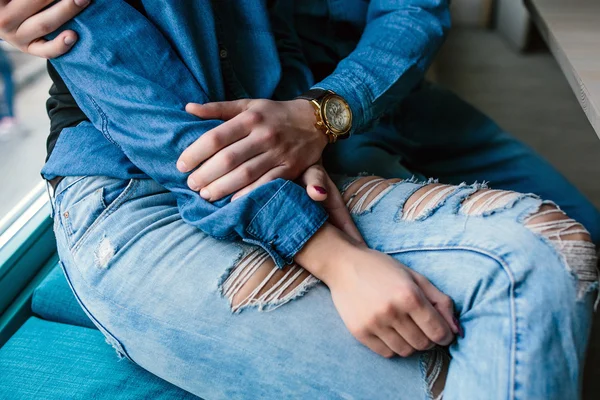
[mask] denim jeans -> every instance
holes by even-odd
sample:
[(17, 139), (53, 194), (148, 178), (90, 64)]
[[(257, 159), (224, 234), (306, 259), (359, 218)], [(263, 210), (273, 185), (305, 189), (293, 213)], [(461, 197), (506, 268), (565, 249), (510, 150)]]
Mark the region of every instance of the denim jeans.
[[(410, 97), (405, 109), (434, 117), (428, 104), (447, 105), (455, 110), (447, 121), (407, 116), (403, 121), (388, 121), (404, 133), (388, 143), (384, 120), (372, 134), (352, 138), (331, 149), (325, 160), (340, 174), (336, 180), (342, 192), (356, 186), (356, 171), (411, 178), (390, 184), (367, 204), (364, 200), (379, 180), (362, 185), (351, 208), (356, 224), (371, 248), (384, 252), (422, 274), (453, 299), (465, 335), (446, 349), (436, 349), (406, 358), (383, 359), (352, 338), (336, 312), (328, 288), (310, 275), (292, 291), (267, 293), (239, 307), (233, 307), (231, 296), (241, 276), (268, 257), (261, 248), (239, 241), (216, 240), (182, 220), (174, 195), (153, 180), (98, 177), (68, 177), (59, 184), (53, 199), (56, 236), (63, 269), (82, 307), (121, 355), (174, 384), (206, 399), (290, 398), (429, 399), (450, 354), (443, 399), (574, 399), (579, 396), (581, 375), (597, 286), (595, 251), (591, 244), (575, 253), (564, 247), (560, 235), (553, 237), (528, 220), (546, 204), (537, 195), (500, 194), (479, 207), (471, 204), (482, 184), (440, 187), (444, 193), (422, 210), (404, 208), (405, 202), (428, 183), (412, 177), (412, 169), (426, 175), (434, 172), (447, 181), (482, 180), (487, 175), (504, 188), (538, 192), (580, 213), (594, 209), (563, 179), (534, 154), (458, 98), (432, 86)], [(477, 129), (478, 135), (459, 128), (464, 125)], [(294, 266), (288, 282), (301, 270)]]

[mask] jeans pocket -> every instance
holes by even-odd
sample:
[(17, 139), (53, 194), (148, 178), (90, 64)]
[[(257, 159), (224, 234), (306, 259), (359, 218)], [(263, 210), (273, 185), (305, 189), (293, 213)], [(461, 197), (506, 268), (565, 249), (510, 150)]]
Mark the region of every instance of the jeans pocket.
[(65, 198), (61, 201), (62, 205), (60, 219), (68, 238), (71, 249), (75, 248), (84, 239), (103, 216), (122, 203), (122, 198), (132, 185), (133, 180), (125, 180), (109, 178), (95, 177), (90, 177), (82, 180), (67, 189), (69, 193), (65, 193)]

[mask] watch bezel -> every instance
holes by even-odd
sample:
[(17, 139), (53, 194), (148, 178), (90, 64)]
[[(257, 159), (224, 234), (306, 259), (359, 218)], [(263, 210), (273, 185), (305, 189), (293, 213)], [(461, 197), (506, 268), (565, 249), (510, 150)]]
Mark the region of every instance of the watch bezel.
[[(322, 100), (320, 110), (320, 115), (321, 119), (325, 124), (328, 130), (329, 130), (337, 137), (343, 137), (347, 135), (351, 129), (352, 125), (352, 119), (353, 117), (351, 108), (347, 102), (343, 97), (338, 95), (334, 93), (328, 93)], [(349, 116), (349, 120), (346, 128), (341, 130), (334, 128), (327, 118), (325, 111), (327, 107), (327, 103), (333, 99), (337, 99), (341, 102), (348, 112)]]

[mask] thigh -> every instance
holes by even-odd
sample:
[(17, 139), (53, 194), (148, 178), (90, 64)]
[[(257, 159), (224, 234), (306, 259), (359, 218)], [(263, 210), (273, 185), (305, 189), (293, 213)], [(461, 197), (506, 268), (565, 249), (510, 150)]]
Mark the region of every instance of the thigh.
[(83, 307), (119, 353), (153, 373), (201, 397), (213, 399), (255, 398), (398, 398), (411, 399), (426, 398), (428, 364), (436, 361), (430, 355), (418, 355), (404, 359), (385, 359), (373, 353), (354, 339), (346, 329), (334, 308), (328, 289), (321, 283), (309, 279), (287, 296), (270, 298), (234, 311), (224, 290), (242, 262), (258, 262), (263, 251), (243, 243), (217, 240), (182, 222), (173, 196), (150, 180), (133, 181), (126, 185), (112, 182), (115, 194), (105, 189), (111, 182), (96, 178), (84, 178), (79, 181), (65, 182), (56, 202), (56, 230), (61, 258), (68, 279)]
[(488, 182), (495, 188), (535, 194), (555, 202), (570, 215), (585, 225), (596, 242), (600, 239), (600, 215), (593, 205), (553, 167), (530, 148), (503, 130), (491, 119), (451, 92), (436, 85), (428, 84), (408, 97), (393, 120), (392, 125), (401, 138), (395, 144), (395, 148), (415, 170), (426, 176), (434, 176), (444, 182), (458, 184), (462, 182)]
[[(553, 206), (534, 195), (488, 190), (477, 184), (457, 186), (409, 182), (389, 183), (366, 177), (339, 183), (354, 214), (356, 225), (371, 248), (388, 254), (424, 276), (439, 289), (453, 298), (465, 335), (450, 346), (451, 360), (444, 395), (445, 399), (463, 398), (483, 393), (489, 398), (541, 398), (550, 399), (577, 398), (579, 391), (580, 367), (584, 359), (598, 279), (594, 246), (584, 232), (581, 227)], [(551, 358), (564, 360), (560, 363), (539, 362)], [(358, 211), (352, 204), (363, 204)]]

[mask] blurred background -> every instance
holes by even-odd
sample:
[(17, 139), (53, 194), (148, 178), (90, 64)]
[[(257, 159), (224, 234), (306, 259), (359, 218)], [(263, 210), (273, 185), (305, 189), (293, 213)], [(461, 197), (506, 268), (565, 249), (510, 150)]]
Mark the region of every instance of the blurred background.
[[(531, 22), (521, 0), (453, 0), (452, 8), (454, 27), (446, 43), (428, 74), (429, 78), (450, 88), (496, 120), (502, 127), (530, 145), (543, 155), (586, 194), (593, 203), (600, 207), (600, 185), (596, 184), (597, 175), (600, 170), (600, 141), (591, 127), (568, 83)], [(45, 68), (45, 61), (21, 54), (0, 42), (0, 120), (0, 221), (41, 181), (39, 172), (45, 160), (45, 142), (50, 125), (44, 109), (50, 83)], [(593, 335), (586, 369), (585, 398), (590, 399), (600, 397), (600, 328), (597, 323)], [(14, 87), (14, 116), (10, 116), (6, 95), (13, 91)], [(12, 66), (12, 85), (7, 77), (7, 58)]]

